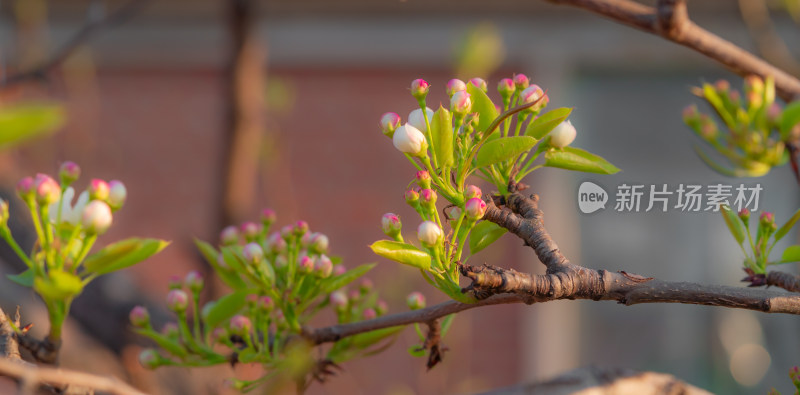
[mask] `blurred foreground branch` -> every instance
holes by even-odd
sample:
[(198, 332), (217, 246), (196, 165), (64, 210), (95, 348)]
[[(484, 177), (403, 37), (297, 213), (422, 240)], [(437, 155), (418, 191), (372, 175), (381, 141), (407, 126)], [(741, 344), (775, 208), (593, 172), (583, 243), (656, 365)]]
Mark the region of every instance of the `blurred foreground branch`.
[(42, 385), (47, 385), (57, 388), (71, 387), (84, 389), (79, 393), (91, 394), (95, 391), (112, 394), (123, 395), (145, 395), (139, 391), (117, 379), (62, 369), (32, 365), (24, 362), (5, 359), (0, 359), (0, 376), (10, 377), (20, 381), (21, 393), (35, 393), (35, 389)]

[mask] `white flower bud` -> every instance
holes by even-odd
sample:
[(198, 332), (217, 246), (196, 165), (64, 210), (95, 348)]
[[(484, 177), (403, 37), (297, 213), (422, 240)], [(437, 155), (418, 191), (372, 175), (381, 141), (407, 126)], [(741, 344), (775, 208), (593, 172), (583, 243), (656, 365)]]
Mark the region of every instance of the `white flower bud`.
[(88, 203), (83, 211), (81, 219), (82, 224), (88, 233), (104, 234), (112, 223), (112, 218), (113, 220), (111, 209), (105, 201), (95, 200)]
[[(410, 112), (407, 123), (413, 126), (424, 133), (427, 131), (427, 125), (421, 109), (418, 108)], [(429, 122), (433, 119), (434, 113), (432, 109), (426, 107), (427, 118)]]
[(573, 142), (576, 136), (576, 130), (569, 120), (566, 120), (560, 124), (553, 129), (550, 133), (550, 145), (554, 147), (561, 148), (567, 146)]
[(427, 143), (424, 134), (417, 128), (407, 123), (404, 125), (397, 128), (393, 136), (393, 145), (400, 151), (415, 156), (423, 156), (427, 149)]
[(426, 221), (419, 225), (417, 233), (418, 238), (423, 245), (427, 247), (432, 247), (439, 243), (442, 238), (443, 234), (442, 229), (435, 223), (431, 221)]

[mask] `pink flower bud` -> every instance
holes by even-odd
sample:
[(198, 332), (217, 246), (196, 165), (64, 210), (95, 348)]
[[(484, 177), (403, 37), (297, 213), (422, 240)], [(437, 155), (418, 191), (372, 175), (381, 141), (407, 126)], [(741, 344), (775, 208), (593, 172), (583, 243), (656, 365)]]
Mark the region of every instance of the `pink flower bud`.
[(375, 307), (375, 310), (378, 316), (382, 316), (388, 312), (388, 306), (386, 302), (382, 300), (378, 300)]
[(419, 292), (415, 291), (408, 295), (407, 299), (406, 299), (408, 307), (413, 310), (421, 309), (425, 307), (426, 303), (424, 295)]
[(99, 200), (93, 200), (87, 204), (82, 213), (81, 222), (84, 228), (88, 233), (101, 235), (106, 232), (111, 225), (113, 220), (111, 209), (106, 202)]
[(302, 236), (307, 233), (309, 232), (309, 225), (306, 221), (300, 220), (295, 223), (293, 231), (296, 236)]
[(41, 205), (46, 206), (58, 201), (61, 196), (61, 187), (53, 178), (46, 174), (38, 173), (34, 181), (37, 202)]
[(275, 304), (273, 300), (273, 299), (268, 296), (262, 296), (258, 301), (258, 307), (263, 310), (267, 312), (271, 312), (274, 308)]
[(67, 186), (71, 184), (75, 181), (80, 177), (81, 170), (79, 166), (75, 163), (71, 161), (65, 161), (60, 167), (59, 171), (59, 175), (61, 182), (63, 186)]
[(395, 148), (402, 152), (413, 156), (417, 156), (421, 157), (425, 155), (428, 145), (423, 132), (411, 125), (407, 123), (396, 130), (393, 136), (393, 144)]
[(510, 97), (514, 93), (515, 89), (515, 85), (513, 80), (508, 78), (504, 78), (499, 81), (497, 89), (500, 94), (504, 99)]
[(476, 77), (471, 79), (470, 80), (469, 82), (478, 88), (485, 92), (487, 92), (488, 91), (487, 82), (481, 78)]
[(466, 217), (471, 220), (474, 221), (481, 219), (484, 215), (487, 207), (485, 202), (479, 198), (470, 198), (465, 204), (465, 209)]
[(465, 91), (457, 91), (452, 97), (450, 101), (450, 110), (455, 114), (463, 115), (471, 111), (472, 106), (471, 95)]
[(517, 90), (522, 90), (526, 89), (529, 85), (529, 80), (527, 76), (523, 74), (515, 74), (513, 77), (513, 81), (515, 86)]
[(748, 221), (751, 215), (751, 214), (750, 210), (746, 208), (742, 208), (739, 212), (738, 215), (744, 222)]
[(231, 333), (239, 335), (244, 335), (250, 332), (252, 325), (250, 319), (243, 315), (237, 315), (231, 318), (229, 328)]
[(108, 197), (107, 201), (110, 207), (114, 210), (119, 210), (124, 204), (126, 200), (127, 196), (127, 190), (125, 186), (121, 181), (117, 180), (113, 180), (108, 183), (109, 191)]
[(407, 191), (406, 191), (404, 196), (406, 203), (407, 203), (413, 207), (417, 205), (420, 197), (418, 192), (414, 190), (409, 190)]
[(699, 115), (699, 113), (696, 105), (692, 104), (692, 105), (687, 106), (683, 109), (682, 113), (682, 117), (685, 123), (689, 123), (696, 122)]
[(302, 255), (298, 260), (298, 270), (300, 273), (307, 274), (312, 272), (315, 266), (314, 259), (306, 255)]
[(462, 81), (458, 79), (451, 79), (446, 85), (446, 91), (448, 96), (451, 97), (458, 91), (464, 91), (467, 89), (466, 84)]
[(294, 228), (290, 225), (286, 225), (282, 227), (280, 232), (283, 239), (288, 242), (289, 241), (294, 237)]
[(230, 336), (228, 332), (225, 328), (216, 328), (212, 333), (211, 337), (216, 343), (220, 343), (222, 344), (226, 343), (229, 339)]
[(416, 98), (417, 100), (421, 100), (425, 98), (429, 92), (430, 86), (426, 80), (420, 79), (414, 79), (411, 84), (411, 92), (412, 96)]
[(267, 240), (266, 246), (269, 254), (280, 254), (286, 251), (288, 247), (286, 240), (283, 239), (280, 233), (274, 231)]
[(317, 259), (314, 270), (316, 274), (321, 278), (325, 278), (329, 277), (332, 273), (333, 269), (333, 264), (329, 257), (323, 254)]
[(192, 270), (188, 273), (185, 278), (184, 283), (187, 288), (191, 291), (195, 293), (201, 292), (204, 286), (204, 280), (201, 274), (197, 271)]
[[(520, 98), (521, 104), (527, 104), (535, 102), (541, 98), (544, 94), (543, 90), (537, 85), (530, 85), (529, 87), (523, 90), (520, 94)], [(540, 108), (541, 103), (527, 109), (531, 111), (535, 110)]]
[(774, 214), (770, 212), (763, 212), (760, 216), (760, 223), (763, 225), (769, 225), (773, 223), (774, 223)]
[(259, 244), (252, 241), (243, 247), (242, 254), (245, 260), (249, 263), (253, 264), (257, 264), (261, 262), (264, 258), (264, 254), (263, 250)]
[(231, 225), (226, 227), (221, 231), (220, 236), (220, 241), (221, 245), (227, 246), (237, 244), (239, 241), (239, 229), (235, 226)]
[(110, 189), (108, 184), (106, 181), (99, 179), (91, 179), (88, 190), (89, 192), (90, 199), (95, 200), (101, 200), (105, 201), (109, 197)]
[(27, 202), (29, 198), (33, 196), (35, 192), (35, 183), (33, 177), (25, 177), (18, 182), (16, 188), (17, 192), (21, 199)]
[(327, 236), (321, 233), (315, 233), (310, 237), (309, 249), (313, 252), (319, 254), (323, 254), (328, 252), (329, 246), (329, 240)]
[(424, 207), (428, 209), (435, 209), (435, 204), (437, 200), (437, 195), (435, 191), (431, 189), (424, 189), (420, 191), (420, 204)]
[(159, 354), (155, 350), (151, 349), (144, 349), (139, 355), (139, 361), (142, 366), (148, 369), (154, 369), (161, 366), (161, 358)]
[(339, 265), (335, 265), (333, 269), (333, 275), (338, 276), (339, 276), (345, 273), (346, 271), (346, 267), (342, 264), (337, 264)]
[(167, 307), (172, 311), (177, 313), (181, 313), (185, 312), (188, 306), (189, 299), (187, 294), (183, 290), (177, 289), (173, 289), (167, 294), (166, 301)]
[(349, 300), (353, 303), (357, 302), (361, 299), (361, 295), (360, 290), (353, 289), (349, 291), (348, 296)]
[(344, 292), (340, 290), (330, 293), (330, 304), (338, 311), (343, 311), (347, 308), (348, 304), (348, 299)]
[(171, 275), (168, 279), (168, 289), (170, 290), (177, 289), (181, 289), (183, 286), (183, 280), (180, 276), (176, 275)]
[(362, 314), (364, 319), (365, 320), (369, 320), (374, 319), (378, 316), (375, 310), (371, 308), (365, 308)]
[(401, 233), (402, 225), (399, 216), (393, 213), (386, 213), (382, 218), (381, 223), (383, 232), (388, 236), (394, 238)]
[(442, 229), (435, 223), (431, 221), (425, 221), (419, 225), (417, 232), (418, 239), (419, 239), (423, 246), (430, 248), (436, 246), (441, 240), (443, 236)]
[(567, 146), (573, 142), (576, 136), (576, 130), (569, 120), (565, 120), (553, 129), (550, 133), (550, 145), (557, 148), (562, 148)]
[(718, 92), (724, 93), (728, 91), (730, 87), (730, 83), (726, 80), (721, 79), (717, 81), (716, 81), (714, 85), (714, 86)]
[(384, 113), (380, 120), (380, 124), (384, 135), (391, 138), (396, 130), (401, 124), (401, 117), (396, 113), (392, 112)]
[(359, 291), (363, 294), (369, 293), (374, 287), (374, 285), (372, 281), (368, 278), (363, 278), (359, 286)]
[(168, 322), (162, 327), (161, 332), (163, 335), (169, 338), (177, 338), (179, 334), (179, 328), (176, 322)]
[(273, 224), (276, 220), (276, 214), (274, 210), (268, 208), (261, 211), (261, 217), (260, 215), (261, 222), (264, 228), (266, 229)]
[(255, 307), (255, 306), (258, 301), (259, 295), (255, 294), (248, 294), (246, 297), (246, 301), (249, 306), (251, 307)]
[(129, 312), (129, 317), (131, 324), (135, 327), (140, 328), (144, 328), (150, 325), (150, 318), (148, 310), (142, 306), (136, 306)]
[(767, 118), (769, 122), (773, 123), (773, 124), (778, 122), (779, 121), (783, 111), (780, 105), (780, 104), (773, 102), (767, 110)]
[(482, 197), (482, 192), (480, 188), (474, 185), (469, 185), (465, 188), (464, 197), (465, 199), (478, 198)]
[(420, 108), (414, 110), (409, 113), (407, 124), (408, 124), (414, 127), (418, 130), (424, 133), (427, 131), (427, 124), (425, 120), (425, 115), (427, 115), (428, 123), (433, 119), (434, 113), (430, 108), (426, 107), (424, 115)]
[(241, 233), (244, 237), (246, 242), (254, 242), (260, 233), (260, 229), (259, 225), (254, 222), (248, 221), (240, 225), (240, 229)]

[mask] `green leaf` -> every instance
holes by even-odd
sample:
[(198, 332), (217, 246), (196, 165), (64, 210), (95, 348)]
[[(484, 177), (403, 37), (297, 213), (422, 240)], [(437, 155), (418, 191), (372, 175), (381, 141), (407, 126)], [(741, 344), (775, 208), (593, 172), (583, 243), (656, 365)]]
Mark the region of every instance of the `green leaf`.
[(412, 345), (412, 346), (408, 348), (408, 352), (411, 356), (416, 357), (425, 357), (426, 355), (426, 349), (420, 345)]
[(796, 262), (800, 261), (800, 245), (793, 245), (786, 248), (783, 253), (780, 263)]
[(99, 275), (105, 274), (126, 268), (142, 261), (159, 252), (167, 246), (169, 242), (156, 239), (148, 239), (130, 238), (110, 245), (86, 258), (84, 262), (84, 267), (87, 272)]
[(599, 156), (590, 153), (581, 149), (567, 146), (561, 149), (554, 149), (548, 150), (545, 154), (545, 166), (565, 169), (586, 172), (604, 174), (616, 174), (620, 169)]
[(427, 253), (421, 250), (412, 245), (401, 242), (385, 240), (381, 240), (372, 244), (370, 247), (377, 255), (408, 265), (429, 271), (432, 257)]
[(153, 340), (156, 344), (173, 355), (181, 358), (187, 356), (187, 352), (183, 345), (178, 342), (150, 329), (144, 329), (138, 328), (134, 330), (139, 334), (147, 337)]
[(43, 299), (51, 301), (62, 301), (73, 297), (79, 294), (82, 290), (83, 284), (80, 278), (76, 275), (64, 271), (52, 270), (47, 275), (47, 277), (35, 277), (33, 286), (37, 293), (41, 295)]
[(442, 320), (441, 329), (441, 337), (443, 338), (447, 333), (451, 327), (456, 315), (457, 314), (451, 314), (447, 316)]
[(722, 99), (716, 91), (714, 86), (705, 82), (702, 89), (704, 98), (712, 105), (712, 107), (728, 126), (732, 128), (737, 124), (733, 117), (728, 111), (725, 107), (724, 103)]
[(29, 105), (0, 108), (0, 149), (8, 148), (32, 138), (53, 132), (64, 123), (64, 113), (60, 105), (48, 104), (39, 104), (37, 105)]
[(736, 240), (739, 245), (742, 245), (745, 235), (746, 230), (743, 223), (737, 214), (726, 205), (720, 206), (720, 211), (731, 233)]
[(498, 138), (488, 142), (483, 145), (478, 152), (476, 158), (475, 168), (480, 168), (515, 158), (521, 154), (526, 152), (533, 148), (537, 142), (535, 138), (528, 136), (512, 136), (510, 137)]
[(347, 271), (341, 275), (329, 277), (322, 282), (320, 286), (324, 293), (329, 293), (341, 288), (354, 281), (365, 274), (377, 265), (373, 263), (374, 264), (364, 264)]
[(472, 112), (476, 112), (479, 113), (478, 123), (476, 127), (476, 131), (482, 131), (486, 132), (486, 130), (499, 115), (495, 105), (487, 95), (487, 94), (470, 82), (467, 85), (467, 91), (470, 95), (470, 98), (472, 102)]
[(781, 115), (781, 117), (779, 120), (779, 126), (782, 138), (784, 139), (788, 137), (790, 132), (800, 121), (800, 101), (794, 101), (786, 106)]
[(557, 108), (537, 117), (536, 119), (529, 123), (526, 129), (525, 135), (532, 137), (540, 141), (544, 137), (558, 125), (568, 118), (573, 108)]
[(365, 349), (387, 338), (397, 334), (405, 328), (405, 326), (396, 326), (376, 330), (360, 334), (353, 336), (352, 342), (352, 346), (358, 349)]
[(35, 274), (33, 270), (30, 268), (19, 274), (13, 275), (6, 275), (10, 280), (20, 285), (27, 287), (32, 287), (34, 283)]
[(470, 231), (469, 240), (470, 253), (473, 255), (487, 247), (493, 243), (506, 233), (507, 229), (501, 227), (493, 222), (487, 221), (481, 221)]
[(774, 241), (776, 242), (782, 239), (791, 229), (800, 218), (800, 209), (798, 209), (792, 217), (783, 225), (777, 230), (774, 236)]
[(217, 259), (219, 254), (215, 248), (210, 244), (198, 239), (195, 239), (195, 244), (209, 264), (213, 267), (215, 271), (226, 284), (233, 289), (241, 289), (246, 288), (246, 284), (237, 273), (228, 267), (224, 267), (220, 265)]
[(434, 142), (434, 146), (437, 160), (440, 167), (452, 167), (454, 163), (453, 152), (453, 144), (454, 132), (452, 126), (451, 116), (448, 110), (444, 108), (440, 105), (439, 109), (435, 112), (432, 121), (431, 119), (432, 138)]
[(203, 317), (204, 322), (208, 328), (213, 328), (224, 322), (239, 312), (246, 305), (246, 298), (249, 293), (249, 290), (238, 290), (236, 291), (224, 296), (216, 301)]

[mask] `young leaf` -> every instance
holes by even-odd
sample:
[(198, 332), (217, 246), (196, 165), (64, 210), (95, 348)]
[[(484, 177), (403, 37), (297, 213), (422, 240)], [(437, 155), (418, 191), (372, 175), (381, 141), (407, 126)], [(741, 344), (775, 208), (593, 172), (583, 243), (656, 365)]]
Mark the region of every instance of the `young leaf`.
[(800, 209), (798, 209), (792, 217), (783, 225), (777, 230), (774, 236), (775, 242), (781, 240), (791, 229), (800, 218)]
[(381, 240), (372, 244), (370, 247), (376, 254), (401, 263), (426, 270), (430, 270), (431, 257), (428, 253), (421, 250), (410, 244), (395, 241)]
[(229, 268), (223, 267), (218, 263), (218, 253), (216, 249), (208, 243), (198, 239), (195, 239), (195, 244), (209, 264), (213, 267), (215, 271), (227, 285), (234, 289), (242, 289), (247, 286), (238, 274)]
[(353, 336), (352, 342), (352, 346), (359, 349), (365, 349), (393, 335), (397, 334), (405, 328), (405, 326), (396, 326), (394, 327), (384, 328), (360, 334)]
[(454, 163), (453, 152), (453, 144), (454, 132), (452, 126), (451, 116), (448, 110), (444, 108), (440, 105), (439, 109), (435, 112), (432, 121), (431, 119), (432, 138), (434, 142), (434, 146), (439, 166), (444, 167), (452, 167)]
[(30, 268), (19, 274), (13, 275), (7, 275), (7, 278), (16, 283), (20, 285), (28, 287), (32, 287), (34, 282), (35, 275), (34, 270)]
[(548, 150), (545, 154), (545, 166), (585, 172), (604, 174), (616, 174), (620, 169), (599, 156), (590, 153), (581, 149), (567, 146), (561, 149), (556, 149)]
[(779, 121), (781, 136), (784, 137), (788, 137), (789, 133), (800, 121), (800, 101), (794, 101), (785, 107), (782, 113)]
[(537, 141), (535, 138), (527, 136), (510, 136), (489, 141), (482, 146), (478, 152), (476, 158), (475, 168), (480, 168), (515, 158), (521, 154), (528, 151), (536, 145)]
[(83, 285), (81, 279), (74, 274), (62, 271), (55, 270), (48, 272), (47, 277), (35, 277), (33, 286), (36, 291), (46, 300), (54, 301), (63, 300), (76, 296), (82, 291)]
[(347, 271), (341, 275), (329, 277), (322, 282), (320, 286), (324, 293), (329, 293), (341, 288), (354, 281), (365, 274), (373, 268), (377, 264), (364, 264)]
[(731, 233), (736, 240), (739, 245), (742, 245), (743, 241), (744, 241), (746, 229), (745, 230), (744, 225), (738, 215), (726, 205), (722, 205), (720, 211)]
[(39, 105), (33, 105), (9, 107), (0, 110), (0, 149), (4, 149), (34, 137), (54, 131), (62, 125), (64, 121), (64, 113), (61, 107), (57, 105), (52, 105), (43, 104)]
[(783, 253), (780, 263), (796, 262), (800, 261), (800, 245), (793, 245), (786, 248)]
[(472, 112), (476, 112), (479, 113), (478, 123), (475, 129), (477, 131), (481, 131), (486, 132), (486, 130), (497, 117), (499, 115), (495, 105), (487, 95), (487, 94), (470, 82), (467, 85), (467, 91), (470, 95), (470, 98), (472, 102)]
[(217, 326), (235, 315), (243, 308), (246, 302), (246, 298), (249, 293), (249, 290), (238, 290), (222, 297), (216, 301), (203, 318), (207, 328), (213, 328)]
[(110, 245), (86, 258), (84, 262), (84, 267), (87, 272), (99, 275), (105, 274), (126, 268), (142, 261), (159, 252), (167, 246), (169, 242), (156, 239), (148, 239), (130, 238)]
[(558, 125), (565, 120), (570, 114), (573, 108), (557, 108), (539, 116), (528, 125), (526, 129), (525, 135), (532, 137), (540, 141), (544, 137)]
[(490, 245), (507, 232), (507, 230), (492, 222), (488, 221), (480, 221), (473, 229), (470, 233), (469, 240), (470, 253), (473, 255)]

